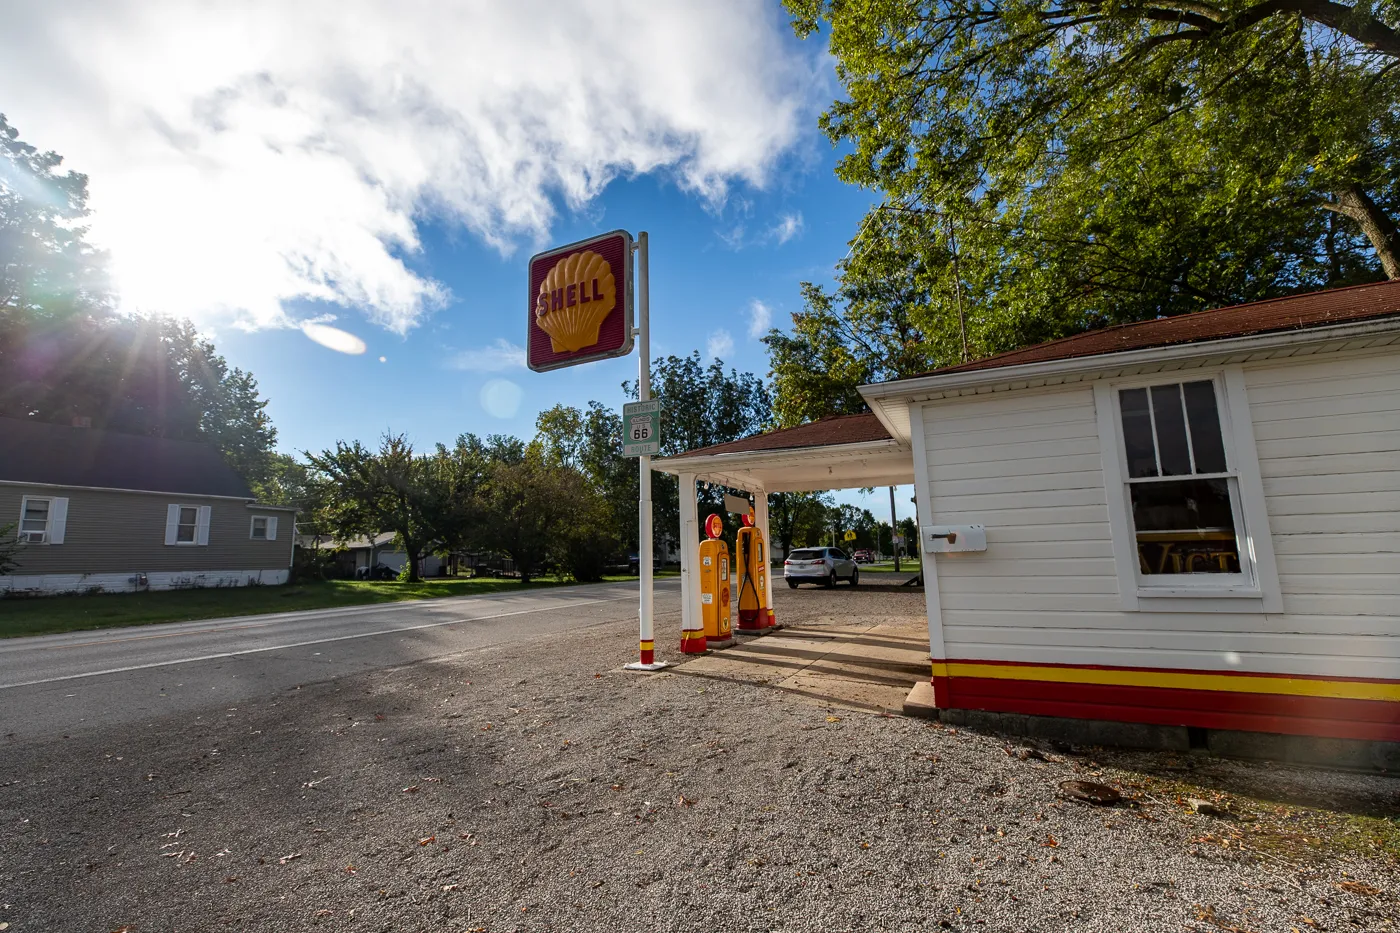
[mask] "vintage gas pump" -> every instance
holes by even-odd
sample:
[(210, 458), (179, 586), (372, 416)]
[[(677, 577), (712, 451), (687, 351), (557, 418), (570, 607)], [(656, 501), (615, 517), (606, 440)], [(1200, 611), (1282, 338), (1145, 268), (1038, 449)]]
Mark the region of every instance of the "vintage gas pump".
[(769, 571), (766, 544), (759, 529), (753, 526), (753, 516), (751, 512), (744, 516), (745, 526), (738, 530), (736, 542), (738, 609), (738, 631), (745, 634), (756, 634), (766, 632), (773, 628), (767, 605), (767, 575)]
[(719, 514), (711, 514), (704, 525), (708, 539), (699, 545), (699, 586), (702, 618), (707, 648), (722, 648), (733, 644), (731, 621), (731, 568), (729, 547), (720, 537), (723, 532), (723, 520)]

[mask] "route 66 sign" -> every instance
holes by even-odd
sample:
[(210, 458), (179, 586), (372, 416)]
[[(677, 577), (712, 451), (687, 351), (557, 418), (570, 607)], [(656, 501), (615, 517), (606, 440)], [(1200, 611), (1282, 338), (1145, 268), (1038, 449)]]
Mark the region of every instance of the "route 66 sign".
[(659, 455), (660, 451), (660, 402), (655, 400), (625, 404), (623, 408), (624, 457)]

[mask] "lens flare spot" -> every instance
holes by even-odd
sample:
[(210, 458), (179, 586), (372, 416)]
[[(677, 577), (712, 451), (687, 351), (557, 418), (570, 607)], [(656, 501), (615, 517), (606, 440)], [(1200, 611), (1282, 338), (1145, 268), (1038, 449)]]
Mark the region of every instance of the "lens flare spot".
[(315, 323), (305, 323), (300, 326), (304, 334), (313, 341), (331, 350), (352, 355), (360, 355), (366, 353), (367, 347), (362, 339), (346, 331), (325, 324)]
[(480, 393), (480, 401), (483, 409), (490, 415), (497, 418), (506, 419), (514, 417), (519, 409), (523, 394), (520, 386), (510, 380), (500, 379), (491, 379), (484, 384)]

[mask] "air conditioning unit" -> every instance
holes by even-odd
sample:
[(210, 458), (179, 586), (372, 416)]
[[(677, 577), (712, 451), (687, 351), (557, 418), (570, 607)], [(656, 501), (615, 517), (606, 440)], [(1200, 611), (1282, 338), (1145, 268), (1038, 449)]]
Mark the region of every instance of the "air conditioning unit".
[(38, 531), (20, 532), (19, 538), (23, 542), (29, 544), (43, 544), (46, 540), (46, 532)]

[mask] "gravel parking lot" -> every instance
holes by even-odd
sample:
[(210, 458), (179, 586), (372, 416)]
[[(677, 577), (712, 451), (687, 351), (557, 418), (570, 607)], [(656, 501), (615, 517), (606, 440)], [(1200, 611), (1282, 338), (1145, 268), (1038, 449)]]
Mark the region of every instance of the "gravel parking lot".
[[(1307, 771), (1206, 759), (1041, 746), (905, 718), (827, 706), (780, 690), (677, 674), (642, 676), (620, 671), (635, 650), (635, 629), (618, 622), (565, 636), (308, 685), (254, 702), (53, 741), (0, 745), (0, 922), (9, 933), (256, 930), (473, 931), (687, 930), (1284, 931), (1396, 929), (1398, 782), (1389, 777)], [(814, 630), (862, 614), (921, 623), (922, 595), (871, 586), (856, 590), (778, 592), (779, 617)], [(1101, 808), (1067, 798), (1059, 784), (1074, 779), (1108, 783), (1128, 802)], [(1193, 812), (1190, 796), (1208, 798), (1224, 815)], [(679, 630), (672, 613), (657, 620), (659, 631)]]

